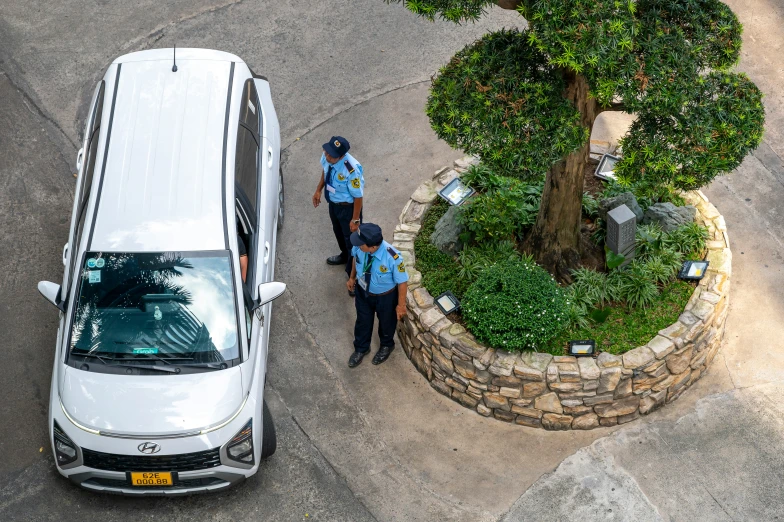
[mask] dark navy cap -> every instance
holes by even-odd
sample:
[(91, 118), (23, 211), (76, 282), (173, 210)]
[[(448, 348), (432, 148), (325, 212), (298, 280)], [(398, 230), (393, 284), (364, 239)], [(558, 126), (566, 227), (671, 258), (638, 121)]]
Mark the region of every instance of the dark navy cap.
[(355, 232), (351, 234), (350, 239), (352, 245), (358, 247), (363, 245), (374, 246), (380, 244), (383, 240), (382, 230), (378, 225), (371, 223), (364, 223), (359, 225), (359, 229)]
[(328, 143), (323, 144), (323, 148), (328, 154), (334, 158), (339, 158), (345, 155), (350, 149), (350, 145), (348, 141), (344, 138), (340, 136), (332, 136)]

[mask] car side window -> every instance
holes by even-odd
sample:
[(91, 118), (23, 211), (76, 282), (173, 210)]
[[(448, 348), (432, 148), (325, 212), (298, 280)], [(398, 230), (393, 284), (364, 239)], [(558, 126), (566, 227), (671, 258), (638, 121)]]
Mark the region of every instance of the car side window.
[(256, 90), (252, 80), (248, 80), (245, 84), (241, 103), (237, 139), (235, 174), (235, 179), (237, 183), (244, 191), (251, 203), (251, 210), (255, 215), (257, 207), (258, 173), (258, 154), (260, 141), (258, 132), (259, 124), (259, 106)]
[(70, 271), (73, 275), (73, 270), (82, 236), (91, 189), (95, 170), (104, 98), (104, 82), (101, 82), (98, 95), (91, 116), (91, 124), (86, 130), (88, 136), (79, 191), (79, 198), (77, 219), (73, 243), (70, 248), (71, 255)]

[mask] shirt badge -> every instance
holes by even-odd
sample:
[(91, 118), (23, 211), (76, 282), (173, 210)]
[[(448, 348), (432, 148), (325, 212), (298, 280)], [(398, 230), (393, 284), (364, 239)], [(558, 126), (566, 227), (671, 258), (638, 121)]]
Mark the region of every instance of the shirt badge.
[(345, 175), (341, 173), (338, 173), (337, 178), (340, 181), (345, 181), (346, 179)]
[(380, 265), (379, 267), (379, 271), (382, 273), (386, 273), (388, 272), (388, 268), (384, 265)]
[(359, 189), (360, 187), (360, 182), (359, 178), (356, 178), (351, 181), (351, 186), (355, 189)]
[(404, 262), (402, 262), (397, 266), (398, 271), (402, 273), (405, 272), (405, 267)]

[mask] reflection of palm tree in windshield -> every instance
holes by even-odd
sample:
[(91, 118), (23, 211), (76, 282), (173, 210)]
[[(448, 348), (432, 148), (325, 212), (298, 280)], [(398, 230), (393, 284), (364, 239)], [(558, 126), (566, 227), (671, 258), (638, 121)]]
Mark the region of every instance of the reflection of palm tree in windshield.
[(160, 355), (193, 356), (195, 351), (204, 352), (208, 363), (223, 359), (211, 340), (206, 328), (187, 308), (192, 302), (192, 295), (176, 281), (187, 270), (192, 270), (194, 266), (184, 258), (170, 253), (155, 254), (109, 254), (105, 261), (106, 269), (101, 271), (101, 278), (97, 283), (89, 282), (89, 270), (84, 270), (72, 341), (73, 347), (81, 351), (134, 355), (133, 348), (150, 348)]

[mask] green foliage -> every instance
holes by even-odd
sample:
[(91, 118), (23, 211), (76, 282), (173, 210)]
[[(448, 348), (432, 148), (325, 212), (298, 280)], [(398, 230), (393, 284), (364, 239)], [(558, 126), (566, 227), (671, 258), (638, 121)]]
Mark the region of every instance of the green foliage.
[(659, 293), (659, 289), (646, 270), (644, 264), (638, 260), (635, 260), (625, 269), (619, 272), (620, 286), (619, 288), (621, 297), (631, 308), (646, 308), (652, 305), (656, 299)]
[(604, 199), (611, 198), (626, 192), (632, 192), (641, 208), (644, 211), (653, 204), (663, 202), (670, 202), (677, 206), (683, 206), (685, 202), (681, 195), (679, 190), (666, 183), (654, 184), (650, 182), (642, 181), (630, 182), (627, 180), (622, 183), (617, 181), (610, 180), (605, 183), (605, 188), (599, 199)]
[(586, 192), (587, 193), (583, 193), (582, 200), (582, 210), (584, 215), (590, 218), (594, 219), (598, 217), (599, 207), (599, 201), (590, 194)]
[(470, 331), (481, 341), (495, 347), (513, 351), (536, 349), (561, 332), (567, 323), (569, 307), (565, 293), (556, 283), (547, 272), (537, 265), (524, 261), (498, 263), (483, 271), (465, 294), (462, 305), (463, 316)]
[(518, 261), (522, 259), (528, 262), (533, 262), (532, 258), (527, 255), (521, 256), (514, 243), (510, 241), (501, 241), (497, 242), (491, 242), (477, 246), (467, 246), (460, 252), (458, 257), (460, 265), (460, 269), (459, 276), (468, 280), (469, 284), (474, 282), (481, 272), (487, 268), (498, 263)]
[(674, 272), (670, 266), (659, 256), (653, 256), (643, 263), (642, 268), (643, 272), (653, 281), (658, 284), (664, 284), (670, 281), (674, 276)]
[(588, 140), (589, 130), (581, 125), (578, 111), (563, 96), (565, 84), (561, 74), (548, 64), (547, 57), (529, 43), (530, 33), (511, 30), (502, 30), (485, 36), (457, 53), (433, 81), (426, 111), (436, 134), (451, 146), (479, 156), (485, 164), (496, 172), (527, 178), (539, 178), (557, 161), (576, 150)]
[(690, 84), (689, 95), (675, 113), (662, 110), (646, 110), (641, 112), (621, 142), (625, 154), (614, 170), (621, 182), (641, 180), (651, 184), (670, 183), (677, 188), (686, 190), (698, 188), (710, 182), (717, 174), (731, 171), (739, 165), (745, 156), (759, 145), (762, 137), (764, 121), (764, 110), (761, 92), (745, 74), (714, 72), (702, 77), (697, 77)]
[(663, 239), (664, 245), (688, 257), (694, 256), (698, 256), (705, 250), (707, 241), (709, 234), (707, 229), (703, 226), (695, 222), (683, 225), (666, 235)]
[(477, 242), (511, 240), (526, 227), (534, 223), (537, 215), (543, 185), (539, 183), (525, 183), (517, 179), (485, 173), (479, 176), (476, 169), (470, 179), (477, 181), (486, 191), (473, 197), (459, 208), (457, 220), (467, 231), (466, 241), (471, 239)]
[(465, 21), (475, 21), (486, 12), (486, 8), (494, 4), (493, 0), (384, 0), (388, 3), (394, 2), (399, 3), (404, 2), (406, 8), (414, 13), (432, 21), (439, 17), (445, 20), (457, 23), (461, 23)]
[(635, 254), (638, 259), (644, 259), (659, 252), (663, 245), (663, 231), (658, 223), (652, 223), (638, 226), (635, 239)]
[(415, 266), (422, 274), (422, 284), (432, 295), (436, 296), (448, 290), (461, 299), (468, 286), (469, 282), (459, 276), (460, 268), (453, 257), (438, 250), (430, 241), (435, 225), (438, 221), (449, 208), (449, 204), (444, 201), (436, 200), (424, 218), (421, 229), (414, 242), (415, 260)]
[(626, 260), (625, 255), (617, 254), (612, 251), (605, 245), (605, 261), (607, 269), (612, 270), (617, 268)]
[(630, 309), (621, 304), (611, 307), (609, 316), (602, 324), (592, 320), (586, 315), (581, 322), (571, 321), (572, 326), (542, 349), (556, 355), (563, 355), (568, 339), (596, 339), (598, 349), (615, 354), (620, 354), (647, 343), (661, 330), (673, 324), (678, 319), (695, 288), (691, 285), (681, 281), (674, 281), (663, 288), (660, 295), (649, 308)]

